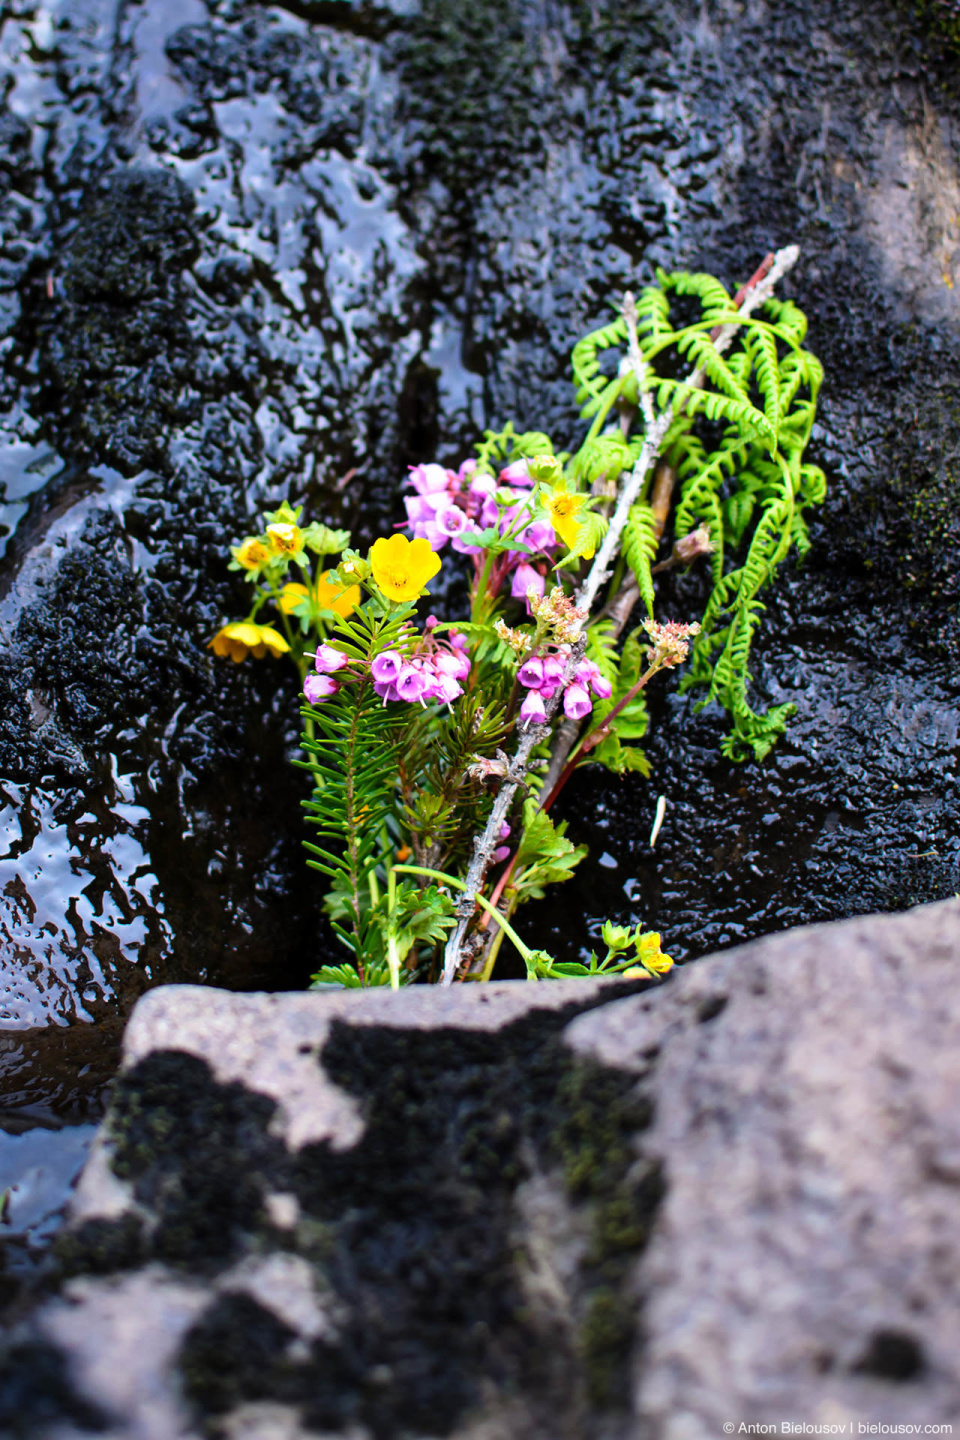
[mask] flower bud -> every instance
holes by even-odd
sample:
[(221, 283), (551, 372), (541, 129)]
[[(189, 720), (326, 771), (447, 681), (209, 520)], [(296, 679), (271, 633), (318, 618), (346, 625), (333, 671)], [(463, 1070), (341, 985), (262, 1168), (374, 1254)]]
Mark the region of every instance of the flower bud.
[(303, 692), (309, 704), (319, 704), (338, 692), (340, 686), (330, 675), (322, 674), (308, 674), (305, 678), (303, 684)]
[(330, 674), (339, 671), (349, 663), (348, 658), (343, 652), (323, 642), (318, 648), (315, 657), (315, 670), (321, 674)]
[(534, 481), (553, 485), (557, 483), (562, 474), (562, 464), (555, 456), (544, 454), (533, 457), (527, 461), (528, 472)]
[(716, 547), (712, 541), (709, 529), (702, 523), (698, 528), (687, 535), (677, 540), (674, 547), (673, 556), (677, 562), (687, 564), (691, 562), (700, 556), (713, 553)]
[(610, 950), (617, 951), (627, 950), (633, 941), (633, 931), (628, 927), (615, 925), (608, 920), (604, 923), (601, 933), (601, 938)]

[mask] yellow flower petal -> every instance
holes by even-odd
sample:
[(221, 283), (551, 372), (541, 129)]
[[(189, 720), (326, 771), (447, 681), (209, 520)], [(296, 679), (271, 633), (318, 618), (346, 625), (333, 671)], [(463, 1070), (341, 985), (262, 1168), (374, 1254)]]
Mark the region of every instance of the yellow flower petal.
[(285, 638), (278, 632), (270, 626), (258, 626), (261, 642), (271, 654), (275, 657), (288, 652), (290, 648)]
[(361, 593), (359, 586), (354, 585), (344, 589), (335, 571), (322, 573), (318, 580), (316, 593), (318, 608), (333, 610), (337, 615), (346, 618), (360, 605)]
[(580, 526), (580, 512), (586, 502), (586, 498), (566, 491), (559, 491), (546, 500), (546, 507), (552, 527), (560, 540), (570, 549), (575, 546)]
[(230, 658), (236, 663), (241, 663), (249, 653), (256, 658), (262, 658), (268, 651), (275, 656), (288, 652), (289, 646), (284, 637), (271, 627), (249, 622), (233, 623), (223, 627), (208, 643), (216, 655)]
[(646, 969), (655, 974), (665, 974), (672, 968), (674, 962), (671, 957), (661, 951), (661, 935), (657, 932), (650, 932), (641, 936), (638, 943), (638, 957), (641, 963)]
[(308, 587), (302, 584), (290, 582), (283, 586), (278, 603), (280, 610), (286, 615), (290, 615), (301, 601), (309, 594)]
[(395, 601), (413, 600), (418, 597), (429, 580), (439, 572), (442, 563), (425, 538), (419, 537), (411, 542), (403, 535), (398, 533), (388, 538), (382, 537), (373, 543), (369, 556), (375, 583), (384, 595)]

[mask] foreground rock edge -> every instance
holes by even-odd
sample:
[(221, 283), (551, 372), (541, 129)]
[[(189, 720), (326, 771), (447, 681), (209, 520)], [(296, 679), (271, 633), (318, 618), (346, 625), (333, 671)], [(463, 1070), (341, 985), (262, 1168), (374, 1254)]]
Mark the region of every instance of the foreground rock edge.
[[(628, 1415), (602, 1417), (582, 1411), (570, 1431), (518, 1399), (490, 1393), (479, 1415), (454, 1431), (465, 1436), (619, 1435), (708, 1436), (728, 1422), (843, 1424), (937, 1423), (959, 1410), (956, 1273), (944, 1251), (960, 1234), (960, 1144), (955, 1099), (959, 1075), (952, 1044), (960, 1014), (960, 903), (952, 901), (895, 916), (880, 916), (787, 932), (685, 967), (666, 986), (625, 997), (583, 982), (332, 995), (239, 995), (186, 986), (159, 988), (139, 1003), (125, 1037), (125, 1073), (166, 1049), (192, 1054), (228, 1086), (237, 1083), (276, 1102), (271, 1130), (289, 1152), (328, 1143), (331, 1155), (357, 1147), (363, 1132), (362, 1108), (315, 1063), (331, 1026), (494, 1033), (533, 1013), (588, 1007), (562, 1029), (572, 1053), (638, 1078), (652, 1104), (653, 1124), (632, 1137), (639, 1167), (662, 1164), (665, 1181), (648, 1246), (622, 1252), (622, 1289), (643, 1319)], [(65, 1352), (83, 1404), (105, 1403), (117, 1418), (110, 1436), (194, 1435), (170, 1371), (177, 1340), (210, 1302), (210, 1289), (155, 1262), (117, 1279), (74, 1279), (38, 1318), (39, 1332)], [(254, 1296), (304, 1340), (338, 1323), (313, 1292), (305, 1262), (279, 1253), (232, 1267), (215, 1281), (216, 1292)], [(524, 1296), (554, 1284), (584, 1245), (554, 1176), (532, 1175), (519, 1187), (528, 1259)], [(78, 1191), (72, 1224), (130, 1212), (130, 1191), (111, 1173), (105, 1129)], [(219, 1435), (306, 1436), (297, 1408), (270, 1398), (236, 1406)], [(269, 1197), (281, 1229), (294, 1213), (295, 1200), (281, 1191)], [(151, 1307), (168, 1344), (149, 1343)], [(338, 1436), (370, 1434), (363, 1426), (337, 1429)]]

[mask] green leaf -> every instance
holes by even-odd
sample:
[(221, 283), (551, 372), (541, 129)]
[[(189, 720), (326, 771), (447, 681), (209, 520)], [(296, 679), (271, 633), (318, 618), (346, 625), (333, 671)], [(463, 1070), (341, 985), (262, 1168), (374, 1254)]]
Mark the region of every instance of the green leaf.
[(524, 804), (524, 829), (518, 850), (512, 886), (517, 891), (518, 903), (531, 899), (543, 898), (546, 886), (570, 879), (576, 867), (589, 851), (586, 846), (575, 846), (564, 836), (565, 824), (556, 827), (548, 813), (537, 809), (537, 801), (530, 799)]

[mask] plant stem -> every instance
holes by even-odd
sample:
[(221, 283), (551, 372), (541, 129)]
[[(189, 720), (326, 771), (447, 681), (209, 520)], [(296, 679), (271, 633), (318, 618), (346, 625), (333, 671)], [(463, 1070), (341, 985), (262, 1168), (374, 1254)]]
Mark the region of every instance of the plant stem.
[(448, 987), (452, 984), (460, 958), (463, 942), (476, 905), (488, 908), (477, 892), (481, 889), (500, 838), (500, 832), (517, 789), (525, 777), (532, 751), (550, 732), (550, 724), (562, 700), (564, 689), (585, 651), (586, 637), (582, 634), (574, 645), (567, 663), (563, 679), (546, 705), (545, 724), (525, 728), (506, 774), (483, 832), (474, 842), (474, 854), (463, 885), (463, 897), (457, 907), (458, 926), (445, 947), (443, 985)]
[(399, 990), (399, 960), (394, 923), (394, 916), (396, 904), (396, 871), (395, 867), (388, 872), (388, 910), (387, 933), (387, 955), (391, 988), (395, 990)]
[[(495, 909), (493, 905), (480, 895), (476, 895), (474, 899), (491, 917), (496, 920), (501, 929), (511, 940), (529, 968), (534, 954), (520, 937), (502, 914)], [(418, 874), (437, 879), (461, 890), (466, 890), (466, 884), (458, 879), (443, 872), (417, 866), (398, 865), (394, 867), (394, 872)]]

